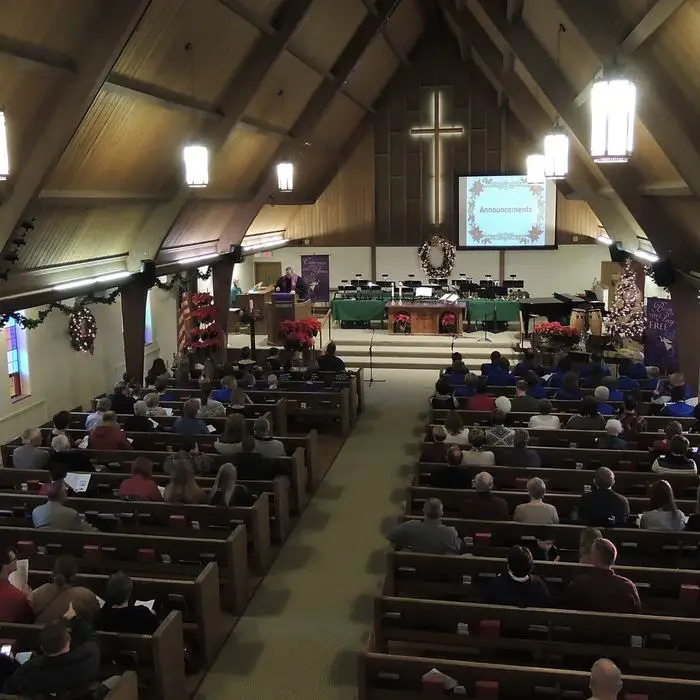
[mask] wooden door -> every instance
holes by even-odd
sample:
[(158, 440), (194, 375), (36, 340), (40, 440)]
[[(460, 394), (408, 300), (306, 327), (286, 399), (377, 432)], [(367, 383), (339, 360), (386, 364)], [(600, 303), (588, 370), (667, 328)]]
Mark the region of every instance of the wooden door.
[(254, 270), (255, 284), (262, 282), (266, 285), (275, 285), (282, 274), (282, 267), (280, 262), (257, 262), (256, 260)]

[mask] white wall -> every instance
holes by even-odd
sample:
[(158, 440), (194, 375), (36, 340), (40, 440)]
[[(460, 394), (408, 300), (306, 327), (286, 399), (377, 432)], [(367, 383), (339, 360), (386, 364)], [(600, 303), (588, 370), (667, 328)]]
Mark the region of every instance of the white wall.
[[(78, 405), (88, 406), (93, 397), (110, 389), (125, 371), (121, 311), (121, 303), (118, 299), (114, 304), (107, 306), (94, 305), (90, 307), (96, 319), (98, 329), (94, 355), (77, 352), (70, 347), (68, 332), (68, 317), (59, 311), (53, 311), (42, 325), (35, 329), (26, 331), (27, 358), (29, 373), (29, 396), (13, 402), (6, 391), (7, 381), (0, 383), (0, 440), (5, 441), (17, 436), (27, 427), (35, 427), (49, 420), (53, 414), (62, 409), (70, 410)], [(151, 302), (153, 341), (145, 350), (146, 369), (159, 355), (169, 363), (176, 346), (176, 297), (174, 292), (167, 293), (154, 288), (151, 292)], [(6, 357), (6, 333), (0, 333), (0, 357)], [(28, 310), (27, 315), (33, 316), (39, 308)]]

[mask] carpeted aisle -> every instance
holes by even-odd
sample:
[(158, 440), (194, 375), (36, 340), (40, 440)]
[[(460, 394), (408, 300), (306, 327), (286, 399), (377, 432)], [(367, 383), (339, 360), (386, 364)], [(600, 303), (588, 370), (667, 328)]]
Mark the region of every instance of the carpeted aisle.
[(199, 691), (199, 697), (211, 700), (228, 697), (261, 700), (348, 700), (356, 697), (356, 655), (368, 635), (372, 614), (372, 602), (384, 579), (386, 542), (383, 533), (395, 520), (409, 475), (416, 458), (419, 430), (424, 424), (428, 407), (427, 398), (435, 380), (436, 372), (381, 370), (374, 375), (389, 381), (366, 388), (366, 410), (248, 608)]

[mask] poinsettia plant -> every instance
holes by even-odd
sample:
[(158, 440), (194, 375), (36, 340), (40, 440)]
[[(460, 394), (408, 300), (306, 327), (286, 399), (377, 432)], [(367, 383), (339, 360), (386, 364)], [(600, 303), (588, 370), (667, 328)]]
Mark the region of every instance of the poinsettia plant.
[(439, 322), (440, 330), (441, 333), (450, 333), (452, 334), (457, 332), (457, 317), (455, 313), (451, 312), (445, 312), (441, 314)]
[(566, 339), (571, 339), (575, 341), (580, 339), (581, 335), (580, 331), (576, 328), (569, 326), (565, 326), (558, 322), (543, 322), (534, 325), (534, 333), (544, 337)]
[(393, 329), (395, 333), (411, 333), (411, 318), (409, 314), (403, 313), (398, 313), (395, 317), (393, 325)]
[(315, 339), (319, 332), (321, 327), (320, 322), (314, 318), (307, 318), (300, 320), (286, 320), (281, 322), (279, 334), (284, 343), (285, 350), (298, 351), (314, 348)]
[(211, 294), (204, 292), (202, 293), (193, 293), (190, 298), (192, 308), (191, 312), (192, 324), (188, 345), (188, 349), (201, 357), (206, 356), (222, 344), (223, 329), (218, 320), (218, 313)]

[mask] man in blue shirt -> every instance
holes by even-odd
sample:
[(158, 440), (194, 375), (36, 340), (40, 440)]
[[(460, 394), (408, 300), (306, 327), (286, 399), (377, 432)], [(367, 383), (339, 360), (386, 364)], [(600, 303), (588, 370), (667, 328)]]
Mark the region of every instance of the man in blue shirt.
[(567, 355), (560, 359), (553, 371), (546, 385), (553, 388), (560, 388), (563, 383), (563, 379), (566, 374), (573, 371), (573, 364), (571, 358)]
[(582, 379), (586, 378), (591, 374), (599, 374), (604, 377), (610, 376), (611, 373), (609, 368), (603, 362), (602, 354), (597, 353), (592, 353), (588, 364), (581, 369), (580, 376)]
[(525, 350), (523, 354), (523, 360), (518, 363), (512, 373), (517, 377), (525, 378), (530, 371), (534, 372), (541, 377), (544, 372), (543, 368), (536, 364), (534, 352), (531, 350)]
[(488, 379), (488, 384), (494, 386), (514, 386), (516, 382), (516, 378), (509, 372), (505, 360), (499, 359), (493, 366), (491, 370), (487, 375)]
[(541, 386), (540, 379), (535, 372), (529, 372), (525, 380), (528, 385), (527, 395), (538, 400), (547, 399), (548, 393), (544, 386)]
[(230, 403), (232, 390), (237, 387), (237, 383), (234, 377), (229, 375), (222, 378), (221, 381), (221, 388), (211, 393), (211, 398), (222, 403)]
[[(626, 361), (621, 363), (620, 363), (618, 371), (619, 376), (617, 381), (618, 387), (621, 391), (631, 391), (639, 388), (638, 382), (631, 376), (633, 366), (631, 362)], [(645, 373), (639, 378), (644, 379), (646, 378), (646, 370), (642, 364), (641, 366)]]
[(613, 407), (606, 402), (609, 400), (609, 389), (605, 386), (597, 386), (594, 392), (594, 397), (598, 404), (597, 409), (599, 414), (604, 415), (612, 415), (614, 411)]
[(685, 384), (680, 386), (671, 387), (671, 401), (665, 404), (661, 412), (664, 415), (676, 417), (687, 417), (693, 415), (694, 407), (685, 402), (686, 394)]
[(489, 375), (500, 361), (502, 357), (500, 351), (493, 351), (490, 356), (490, 363), (483, 363), (481, 366), (481, 371), (482, 375)]

